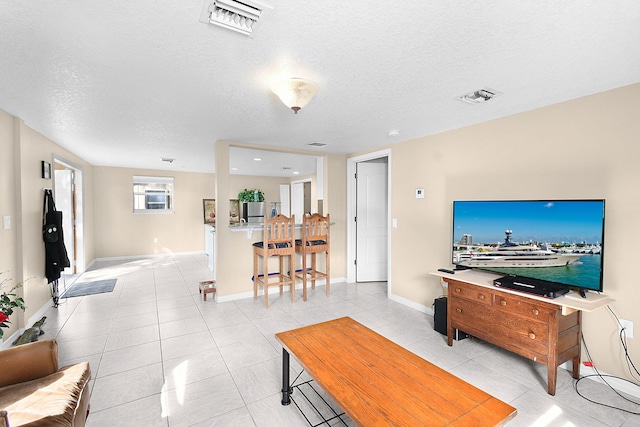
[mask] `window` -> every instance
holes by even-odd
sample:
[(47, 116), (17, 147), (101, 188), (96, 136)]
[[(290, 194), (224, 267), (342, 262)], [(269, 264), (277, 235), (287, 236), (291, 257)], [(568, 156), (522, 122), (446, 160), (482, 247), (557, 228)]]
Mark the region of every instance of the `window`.
[(173, 208), (173, 199), (174, 177), (169, 177), (133, 176), (133, 191), (134, 213), (174, 213)]

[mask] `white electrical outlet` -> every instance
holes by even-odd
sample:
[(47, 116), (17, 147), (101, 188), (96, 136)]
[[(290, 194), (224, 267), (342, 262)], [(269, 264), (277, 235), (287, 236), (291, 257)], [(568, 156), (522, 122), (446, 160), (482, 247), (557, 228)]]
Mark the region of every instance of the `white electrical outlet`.
[(621, 327), (625, 329), (625, 332), (626, 338), (633, 338), (633, 321), (627, 320), (619, 319), (620, 324), (618, 328), (618, 331), (620, 331)]

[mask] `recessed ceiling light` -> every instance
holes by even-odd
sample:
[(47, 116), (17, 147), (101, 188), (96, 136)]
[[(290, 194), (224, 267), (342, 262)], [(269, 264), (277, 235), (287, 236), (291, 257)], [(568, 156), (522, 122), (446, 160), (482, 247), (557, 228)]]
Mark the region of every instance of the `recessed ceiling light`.
[(294, 171), (293, 173), (294, 175), (298, 175), (300, 173), (298, 171)]
[(399, 130), (389, 130), (388, 135), (390, 137), (394, 137), (399, 136), (400, 132)]
[(259, 161), (257, 162), (262, 161), (262, 158), (255, 158), (252, 160), (257, 161)]
[(232, 167), (231, 169), (232, 171), (236, 171), (239, 169), (236, 167)]

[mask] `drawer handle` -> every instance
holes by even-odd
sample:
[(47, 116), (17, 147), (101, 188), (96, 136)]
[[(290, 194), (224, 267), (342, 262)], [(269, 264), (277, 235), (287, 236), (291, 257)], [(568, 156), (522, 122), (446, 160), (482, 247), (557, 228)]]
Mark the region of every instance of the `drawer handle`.
[(535, 315), (538, 315), (539, 314), (539, 310), (537, 309), (532, 309), (532, 313)]
[(535, 333), (531, 332), (529, 332), (528, 337), (533, 340), (537, 337), (536, 336)]
[(501, 300), (500, 303), (502, 306), (506, 306), (507, 305), (507, 301), (505, 300)]
[(483, 300), (484, 300), (485, 296), (482, 294), (478, 294), (478, 299)]
[(461, 289), (459, 288), (455, 288), (455, 292), (458, 293), (462, 292), (461, 291)]
[(462, 309), (460, 308), (456, 308), (456, 312), (458, 313), (462, 313)]

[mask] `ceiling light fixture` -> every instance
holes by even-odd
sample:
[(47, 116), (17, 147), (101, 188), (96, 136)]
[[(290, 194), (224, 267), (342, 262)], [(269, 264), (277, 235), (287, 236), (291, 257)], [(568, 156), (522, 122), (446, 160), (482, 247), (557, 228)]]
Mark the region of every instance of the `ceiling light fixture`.
[(261, 26), (260, 19), (264, 17), (264, 12), (272, 8), (252, 0), (244, 0), (240, 1), (230, 0), (205, 0), (200, 19), (201, 22), (212, 24), (241, 33), (253, 38), (254, 35)]
[(481, 89), (461, 96), (456, 98), (464, 102), (472, 104), (478, 104), (483, 103), (490, 100), (499, 95), (501, 95), (501, 93), (494, 90), (484, 88), (486, 89)]
[(301, 109), (308, 105), (318, 91), (317, 85), (311, 81), (300, 78), (292, 78), (280, 81), (275, 83), (271, 86), (271, 90), (276, 94), (285, 105), (293, 110), (296, 115), (300, 109)]

